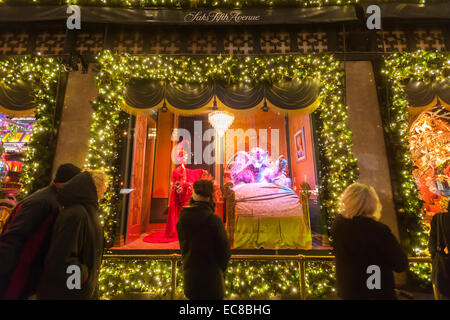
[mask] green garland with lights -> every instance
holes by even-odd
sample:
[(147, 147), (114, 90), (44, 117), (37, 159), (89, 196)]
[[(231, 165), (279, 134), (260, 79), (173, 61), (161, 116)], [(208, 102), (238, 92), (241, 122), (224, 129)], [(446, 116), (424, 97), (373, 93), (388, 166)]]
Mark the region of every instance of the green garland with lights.
[[(83, 6), (114, 7), (139, 8), (161, 7), (170, 8), (181, 8), (185, 9), (192, 8), (208, 8), (213, 9), (217, 8), (226, 9), (255, 8), (290, 7), (311, 7), (338, 6), (353, 5), (359, 3), (368, 1), (360, 0), (0, 0), (0, 4), (12, 6), (21, 5), (70, 5), (70, 4)], [(371, 0), (369, 4), (392, 3), (402, 3), (425, 4), (444, 2), (446, 0)]]
[[(322, 84), (320, 89), (321, 103), (315, 114), (320, 121), (318, 139), (320, 162), (320, 187), (321, 207), (328, 229), (338, 210), (338, 197), (349, 184), (356, 181), (358, 174), (357, 163), (352, 153), (351, 133), (348, 127), (347, 108), (343, 102), (344, 91), (343, 78), (344, 74), (339, 62), (329, 55), (289, 55), (266, 57), (229, 57), (219, 56), (198, 58), (188, 57), (154, 56), (134, 56), (113, 54), (109, 51), (104, 51), (97, 57), (98, 67), (95, 80), (99, 90), (99, 95), (93, 102), (94, 114), (89, 143), (90, 147), (87, 159), (87, 167), (105, 169), (113, 182), (108, 190), (102, 208), (101, 218), (104, 226), (107, 243), (113, 244), (114, 230), (120, 210), (119, 190), (121, 186), (121, 179), (118, 160), (122, 150), (129, 116), (121, 109), (125, 87), (132, 78), (156, 79), (179, 83), (203, 83), (212, 79), (228, 83), (265, 81), (272, 83), (282, 79), (312, 77), (320, 80)], [(227, 277), (230, 297), (240, 295), (294, 294), (294, 287), (297, 268), (283, 263), (276, 264), (258, 263), (253, 268), (255, 272), (247, 273), (247, 266), (234, 262)], [(127, 273), (117, 272), (126, 267), (121, 263), (109, 262), (102, 270), (101, 280), (104, 296), (107, 297), (132, 290), (145, 291), (146, 285), (133, 281), (127, 287), (120, 278), (114, 279), (114, 275), (126, 276), (139, 272), (144, 267), (149, 274), (154, 274), (156, 269), (149, 264), (134, 267)], [(309, 268), (310, 294), (317, 297), (333, 291), (334, 272), (330, 272), (330, 266), (324, 263), (318, 268)], [(248, 286), (256, 285), (255, 277), (261, 277), (262, 282), (278, 276), (289, 284), (280, 288), (258, 285), (256, 291), (249, 291)], [(166, 274), (170, 274), (168, 267), (157, 269)], [(241, 288), (238, 279), (245, 279), (246, 285)]]
[[(429, 82), (450, 77), (450, 54), (434, 52), (419, 51), (411, 53), (395, 53), (387, 58), (382, 72), (386, 78), (390, 93), (390, 100), (387, 109), (390, 115), (384, 117), (386, 131), (390, 139), (394, 167), (392, 171), (396, 176), (397, 181), (394, 199), (397, 209), (402, 242), (405, 249), (409, 250), (408, 254), (414, 256), (427, 256), (428, 228), (423, 221), (424, 214), (423, 209), (423, 202), (420, 198), (418, 188), (412, 175), (413, 167), (408, 146), (409, 140), (408, 103), (404, 89), (405, 84), (411, 80), (419, 80)], [(415, 263), (411, 265), (411, 270), (414, 277), (424, 284), (430, 284), (430, 265)]]
[(98, 286), (101, 299), (108, 299), (119, 296), (128, 295), (135, 293), (145, 293), (153, 298), (167, 296), (171, 289), (171, 265), (170, 261), (148, 260), (127, 260), (111, 261), (105, 260), (102, 266)]
[(36, 121), (33, 126), (33, 131), (24, 163), (21, 178), (22, 189), (21, 190), (21, 197), (37, 190), (49, 184), (51, 180), (52, 161), (55, 151), (54, 147), (49, 149), (49, 146), (55, 146), (54, 141), (56, 134), (54, 127), (54, 113), (56, 105), (56, 95), (59, 73), (59, 62), (53, 58), (35, 57), (27, 56), (25, 57), (0, 60), (0, 81), (10, 84), (19, 80), (26, 81), (33, 81), (35, 87), (36, 117)]
[[(274, 261), (270, 263), (253, 261), (231, 261), (230, 265), (225, 274), (225, 299), (300, 299), (298, 263), (293, 261)], [(121, 296), (129, 298), (135, 294), (140, 297), (145, 296), (152, 299), (169, 299), (171, 290), (171, 265), (170, 261), (152, 260), (106, 260), (103, 264), (99, 280), (100, 299), (106, 299), (117, 298)], [(332, 263), (320, 262), (311, 262), (306, 264), (306, 299), (318, 299), (330, 296), (335, 293), (334, 267)], [(177, 262), (177, 275), (175, 299), (184, 299), (182, 265)]]
[(322, 84), (320, 89), (321, 103), (315, 113), (320, 120), (318, 140), (320, 161), (320, 184), (321, 210), (326, 219), (328, 229), (338, 210), (338, 197), (349, 184), (357, 180), (358, 172), (356, 159), (353, 155), (351, 133), (348, 127), (347, 108), (343, 102), (343, 71), (338, 62), (331, 55), (288, 55), (272, 57), (229, 57), (219, 56), (199, 58), (162, 56), (133, 56), (113, 54), (109, 51), (105, 51), (98, 56), (99, 67), (96, 77), (96, 83), (99, 89), (99, 95), (93, 103), (94, 112), (89, 143), (89, 153), (87, 159), (87, 167), (106, 170), (111, 179), (112, 183), (101, 206), (102, 210), (101, 219), (105, 228), (107, 244), (113, 244), (114, 230), (120, 211), (120, 202), (119, 191), (121, 186), (120, 161), (129, 116), (121, 108), (125, 86), (132, 78), (163, 80), (176, 83), (203, 83), (212, 79), (226, 83), (267, 81), (273, 83), (286, 78), (299, 78), (312, 77), (320, 80)]
[[(85, 167), (93, 169), (101, 169), (105, 171), (109, 177), (109, 185), (104, 197), (99, 203), (100, 217), (105, 234), (105, 246), (110, 248), (113, 244), (114, 236), (114, 232), (121, 207), (120, 189), (123, 181), (120, 171), (122, 148), (125, 142), (129, 115), (120, 109), (120, 102), (121, 100), (115, 92), (119, 90), (122, 84), (119, 79), (103, 79), (102, 74), (96, 76), (96, 82), (99, 88), (100, 95), (92, 103), (94, 112), (93, 115), (93, 122), (90, 128), (89, 151), (86, 161)], [(116, 86), (111, 87), (107, 84), (110, 82)]]

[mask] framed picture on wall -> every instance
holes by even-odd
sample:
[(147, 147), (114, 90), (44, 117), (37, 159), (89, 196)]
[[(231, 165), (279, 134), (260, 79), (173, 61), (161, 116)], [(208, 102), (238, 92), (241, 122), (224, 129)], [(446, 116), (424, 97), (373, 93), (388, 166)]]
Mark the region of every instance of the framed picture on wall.
[(306, 152), (305, 135), (304, 128), (303, 126), (295, 133), (294, 137), (295, 147), (295, 156), (296, 162), (300, 162), (306, 160)]

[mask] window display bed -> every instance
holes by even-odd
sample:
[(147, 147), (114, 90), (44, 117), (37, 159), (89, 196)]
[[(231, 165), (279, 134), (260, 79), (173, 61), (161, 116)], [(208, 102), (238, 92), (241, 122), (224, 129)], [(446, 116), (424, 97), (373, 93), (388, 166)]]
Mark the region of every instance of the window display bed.
[(235, 210), (235, 218), (234, 247), (250, 249), (258, 248), (275, 249), (281, 248), (302, 249), (312, 249), (312, 244), (311, 231), (305, 222), (300, 200), (296, 193), (290, 188), (272, 183), (258, 183), (242, 184), (234, 188), (236, 201)]
[(290, 188), (291, 182), (287, 175), (286, 168), (287, 162), (283, 155), (274, 161), (269, 158), (268, 152), (260, 148), (253, 148), (250, 153), (244, 152), (238, 152), (233, 158), (227, 172), (229, 178), (227, 182), (231, 187), (232, 196), (226, 197), (231, 200), (227, 226), (230, 237), (233, 241), (234, 248), (251, 249), (263, 248), (268, 249), (312, 249), (312, 241), (310, 224), (306, 222), (299, 196)]

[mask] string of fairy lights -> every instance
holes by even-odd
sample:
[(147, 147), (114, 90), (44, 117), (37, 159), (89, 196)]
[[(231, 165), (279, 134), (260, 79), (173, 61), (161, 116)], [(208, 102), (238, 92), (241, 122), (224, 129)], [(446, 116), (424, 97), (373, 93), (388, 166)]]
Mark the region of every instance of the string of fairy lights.
[[(0, 5), (64, 5), (101, 6), (136, 8), (161, 7), (174, 8), (211, 8), (236, 9), (245, 8), (288, 7), (310, 7), (339, 6), (352, 5), (365, 1), (357, 0), (0, 0)], [(371, 0), (370, 4), (403, 2), (401, 3), (425, 4), (442, 2), (446, 0)]]
[[(225, 299), (274, 299), (278, 298), (289, 299), (298, 299), (300, 295), (300, 288), (299, 271), (297, 262), (291, 261), (274, 261), (270, 263), (253, 261), (231, 261), (225, 276)], [(135, 294), (145, 294), (152, 298), (159, 299), (168, 299), (171, 292), (171, 262), (159, 260), (106, 260), (103, 264), (102, 271), (98, 281), (102, 300), (125, 295), (129, 297)], [(306, 299), (316, 299), (326, 297), (335, 292), (334, 267), (332, 263), (322, 262), (308, 262), (306, 266)], [(178, 262), (177, 267), (175, 298), (184, 298), (182, 266)]]
[[(94, 112), (86, 167), (105, 169), (113, 182), (101, 206), (102, 210), (101, 216), (105, 231), (106, 242), (112, 245), (120, 208), (119, 190), (121, 185), (118, 161), (124, 141), (129, 116), (121, 109), (125, 86), (132, 79), (155, 79), (178, 83), (204, 83), (210, 80), (221, 81), (225, 83), (254, 82), (266, 81), (272, 83), (285, 79), (312, 77), (320, 80), (322, 84), (320, 90), (321, 104), (315, 112), (320, 121), (318, 130), (321, 185), (319, 189), (321, 200), (321, 208), (328, 228), (338, 211), (338, 197), (348, 185), (358, 178), (357, 161), (353, 155), (351, 133), (348, 127), (347, 108), (343, 102), (344, 91), (343, 80), (344, 74), (339, 62), (330, 55), (289, 55), (266, 57), (231, 57), (219, 56), (198, 58), (188, 57), (156, 56), (134, 56), (115, 54), (105, 51), (98, 56), (98, 70), (95, 80), (100, 93), (93, 103)], [(298, 266), (289, 264), (279, 263), (234, 262), (227, 273), (227, 293), (229, 297), (260, 295), (298, 294), (297, 290)], [(161, 277), (161, 272), (170, 278), (170, 265), (134, 264), (127, 262), (108, 261), (101, 273), (102, 293), (104, 297), (135, 291), (145, 291), (149, 286), (148, 282), (133, 280), (136, 273), (142, 272)], [(334, 274), (327, 263), (317, 263), (308, 268), (309, 295), (317, 297), (333, 292)], [(116, 270), (126, 270), (127, 266), (131, 268), (125, 273)], [(123, 284), (127, 280), (132, 282), (128, 285)]]
[[(386, 107), (389, 112), (389, 117), (385, 117), (385, 123), (392, 148), (391, 156), (394, 162), (393, 172), (398, 180), (398, 191), (394, 199), (397, 208), (400, 228), (404, 230), (402, 238), (404, 248), (409, 250), (409, 254), (415, 256), (427, 256), (428, 228), (424, 223), (423, 202), (420, 198), (418, 188), (412, 174), (413, 166), (408, 146), (409, 140), (408, 103), (404, 89), (405, 84), (411, 80), (418, 80), (428, 82), (444, 79), (450, 77), (450, 54), (422, 51), (410, 53), (395, 53), (387, 58), (382, 72), (386, 79), (390, 90), (390, 104)], [(413, 263), (411, 267), (412, 274), (423, 284), (430, 284), (430, 264)]]
[(35, 90), (36, 114), (36, 121), (33, 126), (33, 131), (24, 162), (20, 183), (22, 184), (21, 197), (49, 184), (51, 177), (52, 161), (55, 150), (48, 146), (52, 146), (55, 133), (53, 126), (54, 122), (54, 113), (56, 106), (56, 95), (60, 63), (55, 58), (33, 57), (27, 56), (25, 57), (11, 58), (0, 60), (0, 81), (6, 84), (11, 84), (19, 80), (32, 82)]

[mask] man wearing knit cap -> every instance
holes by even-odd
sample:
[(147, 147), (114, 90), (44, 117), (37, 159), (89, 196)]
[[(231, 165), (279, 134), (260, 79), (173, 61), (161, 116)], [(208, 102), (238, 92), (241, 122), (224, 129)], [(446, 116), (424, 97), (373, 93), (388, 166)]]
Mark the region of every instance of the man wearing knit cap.
[(231, 255), (230, 246), (223, 223), (220, 217), (214, 214), (216, 205), (213, 200), (214, 186), (213, 182), (209, 180), (197, 180), (193, 185), (193, 195), (188, 206), (182, 207), (177, 225), (177, 230), (183, 263), (183, 277), (184, 291), (187, 298), (191, 300), (220, 300), (224, 298), (225, 292), (224, 276)]
[(26, 299), (35, 294), (37, 285), (42, 269), (44, 260), (48, 250), (51, 230), (54, 221), (59, 212), (60, 208), (56, 198), (58, 188), (81, 172), (80, 168), (68, 163), (60, 166), (57, 170), (54, 180), (47, 186), (37, 191), (24, 199), (15, 207), (6, 223), (0, 238), (0, 299)]

